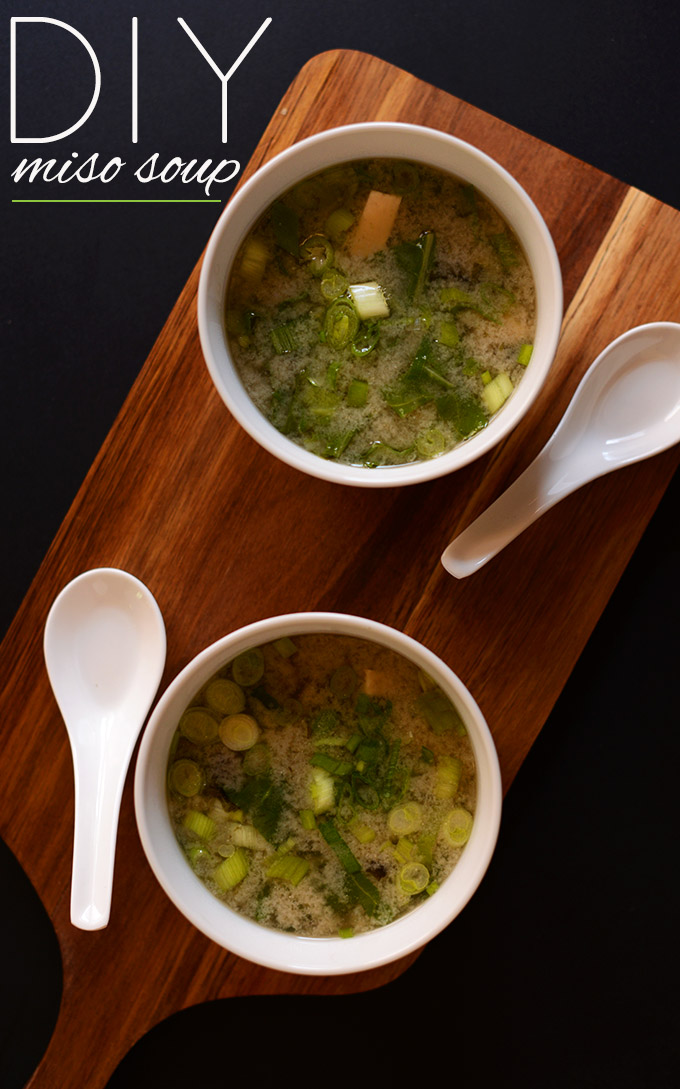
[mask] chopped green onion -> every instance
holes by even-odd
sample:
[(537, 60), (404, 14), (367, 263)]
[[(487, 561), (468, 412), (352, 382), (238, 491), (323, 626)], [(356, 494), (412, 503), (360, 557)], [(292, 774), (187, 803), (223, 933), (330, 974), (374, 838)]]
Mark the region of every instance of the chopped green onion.
[(294, 642), (288, 637), (283, 637), (274, 641), (273, 646), (282, 657), (289, 658), (296, 653), (297, 648)]
[(406, 863), (412, 859), (415, 852), (414, 844), (409, 840), (402, 836), (397, 842), (396, 846), (392, 847), (392, 853), (396, 861), (400, 864)]
[(399, 882), (401, 890), (409, 895), (414, 895), (423, 891), (427, 886), (430, 879), (430, 875), (427, 869), (423, 864), (416, 862), (409, 862), (401, 870), (399, 874)]
[(241, 274), (247, 281), (254, 282), (260, 280), (264, 273), (269, 257), (269, 253), (265, 244), (260, 240), (256, 238), (251, 238), (246, 242), (241, 260), (241, 264), (240, 268)]
[(481, 378), (483, 384), (488, 385), (492, 380), (492, 374), (487, 370), (482, 373)]
[(264, 674), (264, 657), (260, 648), (253, 647), (236, 657), (232, 664), (232, 675), (237, 684), (247, 687), (256, 684)]
[(223, 861), (213, 872), (213, 878), (215, 882), (222, 891), (228, 891), (235, 887), (245, 878), (249, 870), (249, 865), (247, 857), (242, 849), (237, 849), (231, 856)]
[(338, 373), (342, 366), (342, 361), (335, 360), (328, 365), (326, 376), (328, 382), (331, 388), (335, 391)]
[(408, 835), (417, 830), (421, 827), (423, 818), (422, 807), (415, 801), (409, 801), (392, 809), (388, 815), (388, 825), (391, 831), (397, 835)]
[(333, 350), (339, 350), (349, 345), (353, 340), (359, 328), (359, 317), (352, 303), (347, 299), (340, 298), (335, 300), (327, 310), (324, 323), (324, 330), (326, 341)]
[(358, 817), (354, 817), (349, 823), (348, 827), (357, 840), (363, 845), (372, 842), (376, 836), (375, 830), (365, 823)]
[(237, 847), (243, 847), (252, 850), (268, 850), (269, 846), (268, 842), (254, 826), (249, 824), (240, 824), (233, 828), (231, 835), (232, 842)]
[(202, 745), (214, 739), (217, 735), (217, 722), (213, 715), (205, 708), (193, 707), (184, 712), (179, 722), (178, 729), (181, 735), (195, 744)]
[(315, 815), (326, 812), (334, 807), (335, 798), (334, 793), (334, 781), (331, 775), (326, 771), (319, 767), (314, 767), (312, 771), (312, 776), (309, 787), (310, 794), (312, 802), (312, 808)]
[(217, 678), (210, 683), (205, 693), (205, 699), (209, 707), (222, 716), (239, 713), (245, 708), (246, 700), (242, 689), (235, 682), (225, 678)]
[(282, 856), (277, 855), (268, 867), (266, 874), (266, 878), (285, 881), (296, 887), (309, 871), (310, 863), (306, 860), (292, 854), (287, 854)]
[(320, 752), (315, 752), (310, 759), (310, 764), (314, 767), (320, 768), (332, 775), (342, 777), (349, 774), (353, 769), (353, 764), (345, 761), (338, 760), (328, 754)]
[(437, 763), (436, 778), (434, 789), (435, 796), (440, 799), (453, 799), (457, 793), (462, 773), (462, 763), (459, 758), (447, 755), (442, 755)]
[(348, 291), (361, 321), (369, 321), (389, 317), (389, 308), (381, 286), (375, 281), (365, 283), (350, 285)]
[(332, 212), (327, 219), (325, 225), (326, 232), (331, 239), (335, 241), (339, 240), (344, 233), (351, 227), (354, 221), (354, 216), (346, 208), (340, 208)]
[(320, 292), (323, 298), (327, 302), (331, 302), (345, 293), (348, 286), (348, 278), (336, 268), (327, 268), (324, 272), (320, 284)]
[(248, 714), (243, 713), (229, 716), (222, 720), (219, 726), (219, 736), (226, 747), (233, 751), (244, 751), (253, 747), (259, 738), (260, 731), (256, 720)]
[(357, 408), (365, 406), (368, 397), (369, 385), (365, 380), (357, 379), (353, 379), (349, 385), (346, 396), (347, 404), (351, 407)]
[(205, 781), (203, 771), (194, 761), (187, 759), (180, 759), (172, 764), (168, 777), (168, 785), (172, 791), (185, 797), (192, 797), (200, 793), (203, 788)]
[(436, 835), (429, 833), (421, 836), (417, 842), (417, 850), (420, 860), (430, 870), (432, 870), (434, 849), (436, 844)]
[(204, 813), (194, 810), (188, 810), (185, 815), (183, 821), (183, 826), (189, 831), (193, 833), (201, 839), (208, 841), (214, 836), (216, 828), (215, 822), (208, 816)]
[(417, 302), (423, 288), (434, 259), (434, 250), (436, 237), (434, 231), (425, 231), (420, 235), (417, 245), (422, 249), (422, 257), (421, 266), (418, 275), (413, 293), (413, 301)]
[(513, 385), (508, 375), (504, 373), (500, 373), (487, 384), (483, 391), (483, 399), (490, 414), (495, 413), (504, 403), (513, 391)]
[(350, 430), (327, 437), (325, 448), (322, 455), (327, 458), (336, 458), (340, 456), (349, 444), (354, 434), (354, 430)]
[(462, 807), (456, 807), (449, 812), (444, 819), (442, 826), (442, 833), (452, 846), (457, 847), (461, 847), (468, 841), (473, 825), (473, 817), (467, 810)]
[(338, 936), (345, 939), (350, 938), (354, 936), (354, 929), (351, 927), (345, 927), (338, 930)]
[(378, 322), (373, 322), (369, 325), (364, 324), (360, 329), (353, 341), (351, 347), (352, 354), (361, 357), (365, 357), (374, 350), (378, 343), (380, 335), (380, 326)]
[(346, 884), (351, 894), (359, 903), (368, 916), (371, 917), (375, 915), (380, 905), (380, 896), (377, 888), (365, 873), (361, 872), (356, 872), (348, 873), (346, 877)]
[(446, 439), (443, 433), (438, 429), (432, 427), (421, 433), (416, 440), (416, 449), (420, 456), (426, 458), (432, 458), (441, 455), (447, 447)]
[(349, 847), (338, 831), (334, 823), (330, 820), (319, 822), (318, 826), (323, 837), (327, 843), (334, 851), (344, 870), (349, 874), (358, 874), (361, 870), (361, 866)]
[(300, 245), (300, 256), (308, 265), (313, 276), (322, 276), (327, 266), (332, 264), (334, 252), (331, 243), (323, 235), (311, 235)]
[(523, 366), (527, 366), (531, 359), (533, 351), (533, 344), (525, 343), (520, 347), (517, 359), (518, 363)]
[(440, 735), (449, 730), (461, 737), (465, 732), (465, 727), (459, 714), (451, 702), (438, 687), (422, 692), (417, 701), (417, 705), (423, 716), (435, 734)]
[(273, 346), (277, 354), (282, 355), (297, 351), (297, 343), (295, 339), (291, 321), (272, 328), (270, 335)]
[(188, 848), (186, 852), (187, 857), (192, 866), (194, 866), (201, 861), (208, 860), (211, 856), (211, 852), (203, 847), (201, 846), (193, 846)]
[(312, 830), (316, 828), (316, 819), (314, 813), (311, 809), (304, 809), (299, 811), (299, 819), (302, 826), (305, 830)]

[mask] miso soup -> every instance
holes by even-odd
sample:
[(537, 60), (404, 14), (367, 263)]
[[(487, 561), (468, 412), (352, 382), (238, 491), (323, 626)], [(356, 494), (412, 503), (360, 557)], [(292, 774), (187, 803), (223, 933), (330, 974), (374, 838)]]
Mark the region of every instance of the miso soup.
[(227, 291), (225, 322), (230, 348), (246, 390), (257, 407), (278, 430), (317, 455), (361, 466), (400, 464), (437, 456), (481, 431), (519, 383), (531, 358), (535, 328), (535, 289), (528, 263), (516, 236), (494, 206), (472, 186), (440, 170), (403, 160), (378, 159), (340, 164), (298, 183), (269, 208), (246, 238), (236, 257)]
[(462, 717), (442, 691), (411, 662), (386, 647), (352, 637), (329, 634), (304, 634), (256, 647), (235, 658), (209, 680), (179, 719), (168, 764), (168, 804), (176, 835), (192, 868), (212, 893), (238, 912), (267, 927), (309, 937), (351, 936), (386, 924), (434, 894), (460, 858), (474, 823), (477, 769)]

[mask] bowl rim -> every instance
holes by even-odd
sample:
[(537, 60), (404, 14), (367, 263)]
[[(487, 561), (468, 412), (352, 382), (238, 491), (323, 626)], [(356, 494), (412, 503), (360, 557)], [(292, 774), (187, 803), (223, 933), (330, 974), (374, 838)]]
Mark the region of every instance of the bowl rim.
[[(512, 174), (495, 159), (468, 142), (439, 129), (407, 123), (371, 121), (332, 127), (302, 139), (274, 155), (237, 188), (217, 222), (206, 247), (199, 278), (197, 306), (199, 336), (205, 362), (217, 393), (243, 429), (271, 455), (312, 477), (338, 483), (367, 487), (386, 487), (425, 482), (461, 468), (487, 453), (515, 427), (537, 397), (552, 364), (558, 344), (563, 312), (563, 286), (559, 260), (552, 237), (536, 204)], [(460, 155), (487, 177), (487, 186), (477, 186), (487, 195), (491, 178), (512, 204), (510, 212), (496, 196), (489, 196), (521, 239), (526, 252), (526, 230), (518, 229), (520, 216), (530, 227), (533, 252), (528, 255), (536, 289), (540, 347), (515, 391), (485, 428), (439, 457), (403, 465), (368, 468), (320, 458), (281, 434), (251, 402), (229, 353), (222, 315), (226, 286), (236, 252), (248, 230), (275, 198), (297, 181), (332, 163), (366, 156), (349, 150), (349, 145), (398, 138), (425, 141), (439, 153)], [(374, 156), (426, 161), (426, 155), (374, 150)], [(303, 162), (314, 162), (287, 177), (299, 159)], [(223, 246), (230, 256), (225, 269), (220, 274)], [(349, 144), (347, 150), (329, 154), (337, 143)], [(538, 283), (534, 266), (539, 257), (542, 264)], [(274, 184), (280, 171), (288, 180)], [(220, 280), (219, 290), (215, 290), (214, 279)], [(449, 172), (457, 173), (453, 163)]]
[[(142, 847), (156, 879), (177, 909), (198, 929), (222, 947), (259, 965), (296, 974), (331, 975), (365, 971), (393, 961), (424, 946), (458, 915), (479, 886), (490, 862), (498, 838), (502, 801), (501, 773), (493, 738), (480, 709), (461, 679), (437, 656), (408, 635), (380, 622), (349, 614), (330, 612), (297, 612), (267, 618), (239, 628), (200, 651), (171, 681), (153, 710), (142, 737), (135, 770), (134, 797), (137, 825)], [(351, 939), (303, 937), (276, 931), (245, 918), (217, 899), (191, 870), (173, 832), (166, 803), (166, 771), (169, 746), (179, 716), (186, 703), (215, 670), (246, 648), (287, 635), (330, 632), (365, 638), (397, 650), (427, 672), (453, 696), (469, 732), (477, 767), (477, 802), (472, 836), (459, 862), (434, 896), (397, 920)]]

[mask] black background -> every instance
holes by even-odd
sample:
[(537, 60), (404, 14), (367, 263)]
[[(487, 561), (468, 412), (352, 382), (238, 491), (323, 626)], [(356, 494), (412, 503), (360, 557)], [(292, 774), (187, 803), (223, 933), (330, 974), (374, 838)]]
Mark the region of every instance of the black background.
[[(672, 205), (680, 208), (680, 154), (678, 138), (680, 10), (672, 0), (566, 0), (562, 4), (524, 0), (271, 1), (155, 0), (8, 4), (2, 0), (2, 87), (9, 88), (9, 17), (40, 16), (64, 20), (84, 34), (96, 51), (103, 72), (101, 97), (92, 118), (72, 136), (52, 144), (11, 144), (6, 125), (2, 182), (7, 239), (0, 268), (2, 332), (0, 411), (2, 534), (0, 621), (5, 632), (52, 538), (220, 214), (218, 204), (12, 204), (12, 198), (200, 198), (198, 186), (140, 184), (132, 173), (146, 158), (236, 158), (244, 167), (286, 88), (308, 58), (327, 49), (352, 48), (375, 54)], [(569, 682), (508, 796), (498, 851), (482, 887), (462, 915), (397, 982), (367, 995), (338, 998), (242, 998), (212, 1004), (173, 1017), (134, 1048), (109, 1085), (185, 1085), (205, 1063), (212, 1085), (231, 1084), (235, 1076), (325, 1081), (337, 1071), (345, 1080), (474, 1083), (516, 1087), (663, 1087), (677, 1084), (677, 860), (679, 540), (677, 475)], [(24, 1086), (46, 1045), (59, 1002), (59, 950), (46, 917), (6, 848), (1, 853), (0, 920), (8, 952), (1, 977), (0, 1086)], [(63, 31), (35, 25), (18, 29), (18, 133), (32, 136), (62, 131), (87, 107), (92, 73), (82, 47)], [(102, 164), (117, 154), (128, 164), (113, 184), (14, 184), (11, 173), (24, 156), (70, 157), (98, 153)], [(274, 21), (229, 82), (229, 140), (221, 145), (219, 81), (176, 21), (181, 15), (225, 71), (268, 15)], [(130, 140), (130, 17), (139, 17), (139, 143)], [(209, 194), (226, 200), (232, 185)], [(680, 281), (680, 262), (667, 275)]]

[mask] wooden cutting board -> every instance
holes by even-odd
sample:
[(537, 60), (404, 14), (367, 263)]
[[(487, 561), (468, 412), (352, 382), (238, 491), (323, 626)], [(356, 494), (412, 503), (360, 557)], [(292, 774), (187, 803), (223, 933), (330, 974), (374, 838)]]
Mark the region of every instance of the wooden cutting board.
[[(441, 656), (470, 687), (491, 725), (507, 790), (567, 679), (679, 462), (678, 450), (604, 478), (562, 502), (474, 577), (457, 583), (439, 565), (440, 552), (529, 462), (553, 431), (585, 369), (609, 340), (642, 321), (680, 320), (680, 286), (667, 275), (678, 259), (680, 213), (488, 115), (369, 55), (336, 50), (311, 59), (286, 93), (243, 176), (300, 138), (333, 125), (369, 120), (407, 121), (434, 126), (476, 144), (512, 172), (537, 202), (554, 236), (564, 274), (566, 315), (556, 364), (533, 410), (501, 447), (449, 478), (405, 489), (367, 490), (345, 488), (311, 479), (273, 460), (236, 425), (210, 384), (198, 342), (195, 312), (198, 267), (192, 274), (42, 565), (2, 647), (3, 801), (0, 830), (39, 893), (60, 939), (64, 973), (63, 1003), (51, 1044), (30, 1086), (100, 1089), (133, 1043), (159, 1019), (205, 999), (262, 993), (351, 993), (378, 987), (399, 975), (415, 958), (349, 977), (315, 978), (281, 974), (251, 965), (207, 941), (180, 916), (157, 885), (141, 851), (134, 820), (130, 774), (123, 799), (110, 926), (96, 934), (77, 931), (68, 922), (73, 809), (71, 762), (67, 738), (43, 668), (42, 635), (47, 612), (58, 591), (79, 572), (99, 565), (124, 567), (147, 583), (165, 614), (169, 656), (162, 688), (198, 650), (236, 627), (271, 614), (312, 609), (354, 612), (402, 628)], [(40, 805), (26, 804), (40, 783)]]

